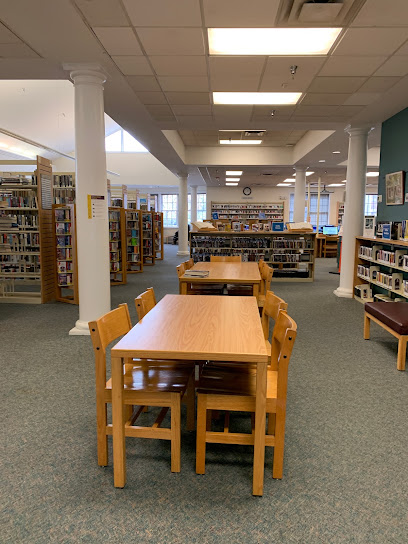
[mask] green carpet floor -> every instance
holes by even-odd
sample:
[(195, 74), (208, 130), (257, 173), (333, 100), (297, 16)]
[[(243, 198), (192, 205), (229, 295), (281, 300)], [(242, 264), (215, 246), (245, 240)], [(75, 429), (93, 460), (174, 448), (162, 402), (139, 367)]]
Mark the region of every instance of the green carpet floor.
[[(252, 447), (208, 446), (206, 476), (195, 475), (195, 435), (182, 430), (182, 473), (170, 473), (170, 444), (164, 441), (127, 439), (127, 487), (122, 490), (113, 488), (112, 463), (106, 468), (96, 466), (93, 354), (89, 337), (68, 337), (68, 332), (77, 319), (77, 307), (58, 303), (37, 306), (0, 304), (1, 411), (5, 428), (1, 442), (0, 543), (63, 543), (270, 543), (335, 544), (339, 543), (402, 544), (408, 543), (408, 372), (396, 371), (397, 341), (374, 324), (371, 341), (362, 340), (363, 306), (355, 301), (336, 298), (332, 293), (338, 283), (338, 276), (328, 273), (335, 268), (334, 260), (318, 260), (315, 283), (274, 283), (273, 290), (287, 301), (289, 313), (298, 322), (298, 336), (290, 366), (284, 478), (280, 481), (271, 478), (273, 451), (267, 449), (264, 497), (251, 497)], [(153, 286), (158, 297), (178, 292), (176, 247), (165, 246), (165, 260), (145, 269), (145, 273), (130, 276), (128, 285), (112, 287), (112, 306), (127, 301), (135, 323), (134, 297), (149, 286)]]

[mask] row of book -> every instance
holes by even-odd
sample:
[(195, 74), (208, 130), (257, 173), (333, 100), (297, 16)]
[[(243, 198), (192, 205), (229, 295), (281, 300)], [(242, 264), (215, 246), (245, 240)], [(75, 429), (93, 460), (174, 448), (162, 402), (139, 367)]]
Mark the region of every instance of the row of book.
[(71, 223), (69, 222), (57, 222), (55, 225), (56, 234), (59, 235), (67, 234), (71, 234)]
[(408, 251), (405, 249), (398, 249), (394, 251), (388, 251), (383, 249), (383, 246), (378, 245), (374, 245), (373, 247), (360, 246), (359, 251), (359, 256), (363, 258), (369, 259), (383, 264), (391, 266), (395, 266), (408, 269)]
[(19, 208), (38, 208), (38, 202), (37, 197), (31, 194), (23, 195), (22, 196), (21, 191), (19, 195), (9, 195), (5, 194), (1, 195), (0, 207)]
[(31, 228), (34, 229), (38, 229), (39, 225), (38, 214), (17, 214), (9, 217), (12, 217), (13, 224), (16, 228), (23, 229)]
[(7, 244), (11, 246), (11, 251), (38, 251), (38, 247), (40, 243), (39, 233), (0, 233), (0, 244)]
[(121, 263), (118, 261), (112, 261), (111, 259), (110, 266), (110, 272), (113, 273), (117, 273), (121, 272)]
[(9, 185), (36, 185), (36, 176), (27, 174), (15, 174), (13, 175), (0, 177), (0, 185), (5, 187)]
[(385, 287), (398, 291), (400, 290), (402, 286), (403, 278), (401, 273), (396, 273), (388, 274), (378, 271), (373, 271), (372, 275), (372, 279)]
[(73, 275), (72, 273), (68, 273), (66, 274), (58, 274), (58, 284), (60, 287), (64, 287), (71, 286), (73, 283)]
[(73, 252), (72, 248), (57, 248), (56, 252), (57, 258), (57, 259), (62, 260), (68, 260), (72, 259), (72, 254), (73, 256), (72, 250)]
[(54, 187), (74, 187), (74, 179), (73, 175), (67, 174), (63, 174), (65, 175), (54, 175), (53, 178), (53, 183)]
[(73, 265), (72, 261), (57, 261), (57, 270), (58, 274), (62, 273), (71, 272), (73, 271)]
[(362, 299), (372, 299), (373, 295), (372, 294), (372, 290), (369, 284), (362, 284), (360, 285), (356, 285), (354, 288), (354, 295), (359, 298)]
[(67, 208), (57, 208), (54, 210), (55, 216), (55, 218), (56, 222), (65, 221), (70, 221), (71, 219), (71, 210)]
[(111, 242), (110, 241), (109, 246), (111, 252), (115, 252), (119, 251), (120, 247), (120, 242)]
[(372, 259), (373, 249), (372, 247), (360, 246), (359, 251), (359, 256), (364, 258), (371, 259)]
[(128, 252), (127, 257), (127, 261), (130, 262), (140, 262), (140, 255), (139, 251), (137, 252)]
[(57, 248), (62, 248), (67, 246), (71, 246), (71, 235), (67, 235), (63, 236), (57, 235), (56, 240)]

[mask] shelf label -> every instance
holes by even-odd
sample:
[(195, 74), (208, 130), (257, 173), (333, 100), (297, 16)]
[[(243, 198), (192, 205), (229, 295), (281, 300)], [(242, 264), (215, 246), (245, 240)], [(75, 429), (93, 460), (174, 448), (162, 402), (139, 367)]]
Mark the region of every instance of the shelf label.
[(103, 195), (88, 195), (88, 219), (106, 219), (106, 215), (105, 196)]

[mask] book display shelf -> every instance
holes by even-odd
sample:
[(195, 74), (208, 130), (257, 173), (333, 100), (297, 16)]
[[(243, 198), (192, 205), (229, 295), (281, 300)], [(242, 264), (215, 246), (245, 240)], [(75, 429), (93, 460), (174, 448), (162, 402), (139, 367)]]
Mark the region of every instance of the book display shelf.
[(163, 260), (164, 254), (164, 249), (163, 226), (163, 213), (157, 212), (153, 214), (154, 216), (154, 242), (155, 258), (158, 260)]
[(127, 269), (126, 258), (126, 225), (125, 212), (124, 208), (110, 207), (108, 208), (109, 220), (109, 241), (110, 263), (110, 269), (111, 285), (115, 285), (126, 284), (127, 281), (126, 276)]
[(126, 249), (127, 273), (137, 273), (143, 271), (142, 244), (142, 234), (141, 211), (132, 209), (125, 210), (126, 224)]
[(63, 302), (74, 304), (79, 304), (78, 291), (78, 277), (77, 266), (76, 243), (76, 227), (75, 204), (58, 204), (53, 206), (54, 229), (56, 253), (56, 300)]
[(154, 237), (154, 213), (145, 211), (142, 214), (142, 247), (143, 265), (155, 265)]
[(393, 301), (406, 302), (408, 298), (408, 241), (400, 240), (387, 240), (380, 238), (356, 237), (356, 245), (354, 279), (354, 298), (363, 303), (371, 301)]
[(53, 204), (73, 204), (75, 201), (75, 173), (53, 173)]
[(282, 232), (278, 233), (266, 232), (253, 232), (249, 231), (237, 232), (232, 231), (226, 232), (214, 232), (190, 232), (190, 254), (195, 262), (210, 261), (211, 255), (219, 255), (223, 256), (240, 255), (243, 261), (258, 261), (262, 259), (274, 268), (273, 281), (314, 281), (315, 245), (315, 233), (298, 233)]
[(339, 226), (343, 225), (344, 207), (344, 202), (337, 202), (337, 215), (336, 213), (337, 221), (337, 225)]
[[(211, 202), (211, 218), (216, 219), (237, 220), (246, 221), (250, 219), (265, 219), (269, 221), (284, 221), (284, 202), (274, 203), (223, 203)], [(216, 218), (214, 214), (219, 215)]]
[[(30, 303), (35, 304), (44, 303), (54, 299), (55, 293), (54, 254), (52, 220), (52, 171), (50, 161), (38, 156), (36, 161), (14, 161), (13, 166), (31, 166), (35, 172), (0, 172), (0, 302), (13, 303)], [(0, 169), (4, 165), (11, 165), (10, 161), (0, 162)]]

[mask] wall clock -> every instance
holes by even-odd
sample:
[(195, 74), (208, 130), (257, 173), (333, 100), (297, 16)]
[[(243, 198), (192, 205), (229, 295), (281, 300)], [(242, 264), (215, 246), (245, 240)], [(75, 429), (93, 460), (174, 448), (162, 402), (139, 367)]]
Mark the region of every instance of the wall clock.
[(252, 191), (250, 187), (245, 187), (243, 190), (243, 194), (246, 196), (249, 196), (250, 195)]

